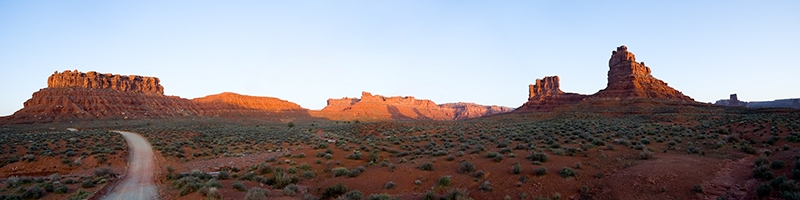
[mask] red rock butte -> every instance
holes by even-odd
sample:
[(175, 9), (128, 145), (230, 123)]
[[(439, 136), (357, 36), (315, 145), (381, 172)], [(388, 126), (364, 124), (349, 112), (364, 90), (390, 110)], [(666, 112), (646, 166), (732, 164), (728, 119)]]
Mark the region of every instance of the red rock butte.
[(656, 78), (651, 75), (651, 69), (642, 62), (637, 62), (634, 54), (628, 51), (626, 46), (622, 45), (613, 51), (609, 63), (608, 80), (606, 88), (592, 95), (584, 95), (573, 93), (566, 93), (560, 90), (559, 76), (549, 76), (542, 79), (537, 79), (535, 84), (529, 85), (529, 94), (528, 101), (515, 111), (520, 112), (549, 111), (562, 106), (575, 104), (588, 101), (596, 102), (603, 101), (616, 101), (617, 103), (640, 100), (646, 100), (665, 101), (679, 103), (696, 103), (693, 99), (683, 94), (679, 91), (669, 86), (664, 82)]
[(361, 98), (351, 98), (329, 99), (326, 107), (321, 110), (322, 115), (327, 116), (332, 119), (343, 120), (363, 119), (367, 120), (406, 119), (451, 120), (474, 118), (489, 115), (503, 113), (512, 111), (512, 108), (497, 106), (485, 106), (472, 103), (452, 103), (439, 105), (430, 100), (418, 99), (412, 96), (400, 97), (386, 97), (378, 95), (373, 95), (368, 92), (362, 92)]

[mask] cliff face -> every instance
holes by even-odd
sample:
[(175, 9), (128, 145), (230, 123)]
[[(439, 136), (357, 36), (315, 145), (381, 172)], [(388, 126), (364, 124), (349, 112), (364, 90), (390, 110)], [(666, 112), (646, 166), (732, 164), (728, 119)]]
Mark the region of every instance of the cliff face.
[(164, 88), (160, 85), (160, 81), (157, 77), (136, 76), (134, 75), (128, 76), (116, 74), (102, 74), (92, 71), (86, 73), (78, 72), (77, 70), (71, 71), (68, 70), (63, 72), (54, 72), (48, 79), (48, 88), (76, 88), (99, 89), (108, 89), (122, 92), (145, 93), (143, 94), (163, 95)]
[(573, 104), (588, 101), (593, 101), (599, 105), (619, 105), (614, 103), (609, 104), (605, 103), (597, 103), (600, 101), (625, 101), (648, 100), (664, 101), (682, 103), (693, 103), (694, 100), (669, 86), (664, 82), (656, 78), (651, 75), (651, 69), (642, 62), (637, 62), (634, 54), (628, 51), (626, 46), (620, 46), (613, 52), (609, 62), (608, 80), (606, 88), (592, 95), (584, 95), (573, 93), (566, 93), (560, 90), (559, 76), (546, 77), (542, 79), (537, 79), (535, 84), (529, 86), (529, 94), (528, 101), (515, 111), (520, 112), (549, 111), (561, 106)]
[(444, 120), (465, 119), (479, 117), (487, 115), (508, 112), (513, 109), (509, 108), (496, 106), (484, 106), (468, 103), (459, 103), (438, 105), (432, 101), (428, 100), (422, 100), (411, 97), (386, 97), (378, 95), (373, 95), (368, 92), (362, 92), (361, 98), (353, 98), (329, 99), (326, 107), (321, 110), (320, 114), (328, 118), (339, 120), (381, 120), (404, 119), (409, 120), (413, 119)]

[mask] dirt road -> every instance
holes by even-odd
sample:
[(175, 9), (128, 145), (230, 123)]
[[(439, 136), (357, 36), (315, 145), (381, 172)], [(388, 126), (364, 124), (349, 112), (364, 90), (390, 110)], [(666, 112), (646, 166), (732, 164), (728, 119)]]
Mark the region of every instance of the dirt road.
[(130, 148), (129, 153), (130, 158), (127, 173), (123, 180), (116, 185), (109, 194), (101, 199), (105, 200), (146, 199), (158, 199), (157, 194), (157, 187), (154, 181), (155, 163), (154, 155), (150, 143), (140, 135), (136, 133), (121, 131), (113, 131), (123, 135), (127, 142)]

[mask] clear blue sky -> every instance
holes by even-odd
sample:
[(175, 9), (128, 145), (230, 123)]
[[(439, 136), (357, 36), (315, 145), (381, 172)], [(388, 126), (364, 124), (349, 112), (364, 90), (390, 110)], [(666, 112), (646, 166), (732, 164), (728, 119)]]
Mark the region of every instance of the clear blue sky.
[(624, 44), (652, 69), (654, 76), (701, 102), (712, 102), (737, 92), (740, 99), (750, 101), (800, 97), (800, 1), (673, 1), (655, 2), (587, 1), (581, 2), (491, 1), (112, 1), (0, 1), (0, 116), (12, 114), (36, 91), (46, 86), (46, 78), (55, 71), (74, 70), (161, 77), (166, 94), (194, 98), (227, 91), (250, 95), (279, 97), (312, 109), (322, 109), (328, 98), (359, 97), (362, 90), (388, 96), (413, 96), (441, 103), (466, 102), (517, 107), (527, 100), (527, 86), (543, 76), (559, 75), (563, 91), (591, 94), (605, 87), (608, 59), (615, 47)]

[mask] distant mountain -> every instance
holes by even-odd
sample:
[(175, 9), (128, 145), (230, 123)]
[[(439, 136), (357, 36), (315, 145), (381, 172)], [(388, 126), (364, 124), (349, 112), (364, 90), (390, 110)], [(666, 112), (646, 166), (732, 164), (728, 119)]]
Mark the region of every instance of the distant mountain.
[(755, 101), (747, 102), (738, 100), (737, 94), (731, 94), (729, 99), (723, 99), (719, 100), (714, 103), (715, 105), (730, 106), (738, 106), (750, 108), (789, 108), (800, 109), (800, 98), (781, 99), (770, 101)]

